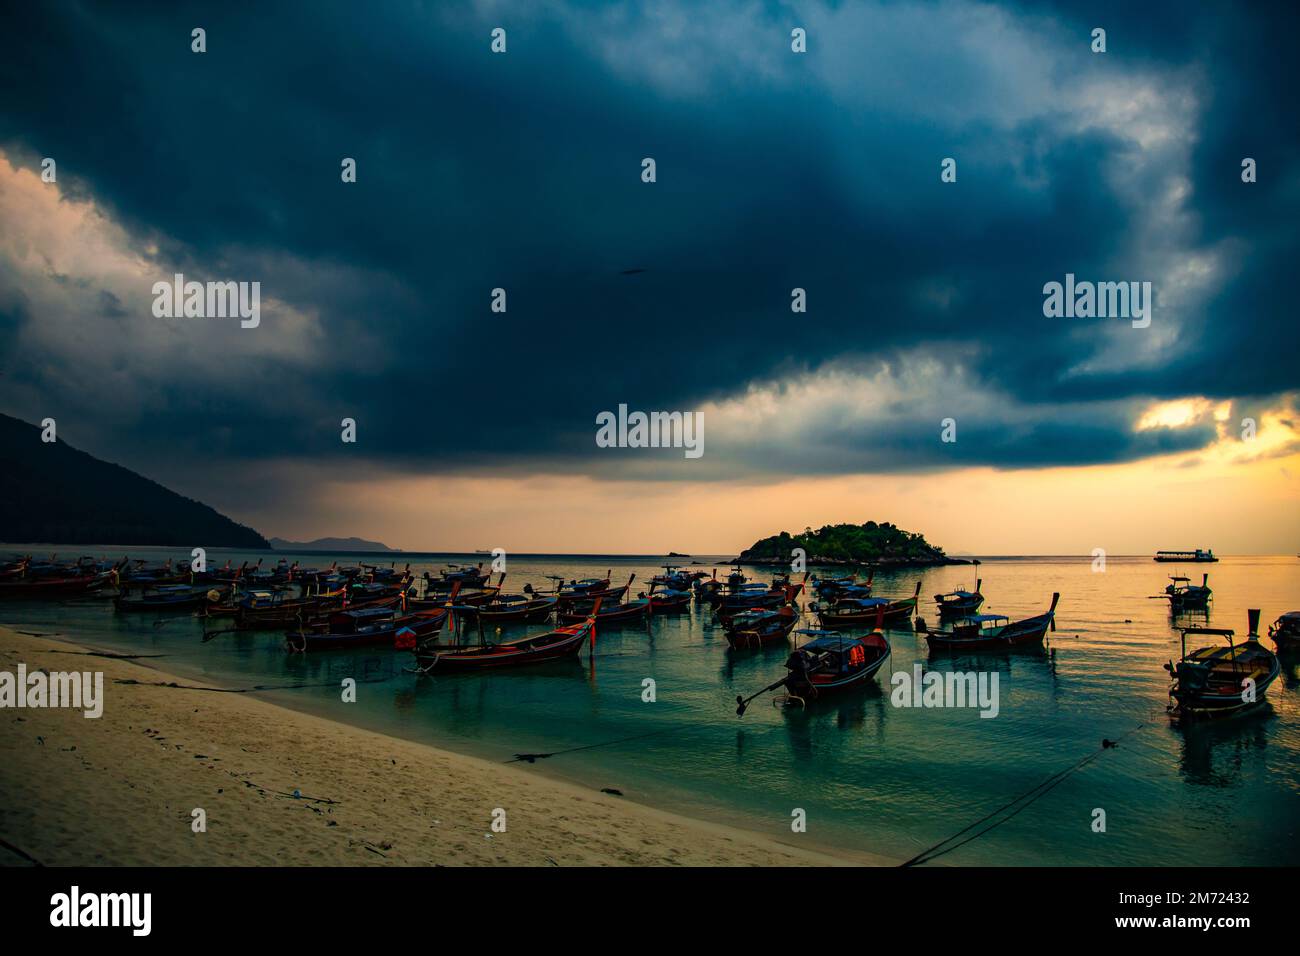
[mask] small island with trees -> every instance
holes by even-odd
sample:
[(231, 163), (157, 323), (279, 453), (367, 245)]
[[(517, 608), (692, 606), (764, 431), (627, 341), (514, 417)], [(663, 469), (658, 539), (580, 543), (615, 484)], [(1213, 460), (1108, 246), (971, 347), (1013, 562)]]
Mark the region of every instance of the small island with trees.
[(815, 531), (808, 527), (800, 534), (785, 532), (760, 540), (739, 555), (736, 562), (750, 564), (790, 564), (795, 548), (802, 548), (806, 553), (807, 565), (872, 565), (882, 567), (919, 567), (972, 563), (966, 560), (947, 557), (942, 549), (929, 544), (921, 534), (905, 531), (888, 522), (880, 523), (869, 521), (861, 525), (847, 524), (827, 525)]

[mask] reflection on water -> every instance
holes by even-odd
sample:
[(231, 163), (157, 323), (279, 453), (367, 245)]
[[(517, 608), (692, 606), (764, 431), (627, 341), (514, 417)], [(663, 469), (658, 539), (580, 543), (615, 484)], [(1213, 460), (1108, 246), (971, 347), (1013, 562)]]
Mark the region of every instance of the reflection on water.
[(1277, 717), (1270, 701), (1257, 708), (1226, 721), (1205, 721), (1193, 723), (1182, 729), (1180, 769), (1189, 784), (1228, 788), (1238, 784), (1245, 766), (1253, 762), (1268, 742), (1267, 722)]
[[(809, 841), (909, 858), (1099, 749), (1102, 739), (1120, 740), (1005, 824), (943, 858), (945, 863), (1092, 864), (1294, 864), (1300, 861), (1300, 659), (1288, 655), (1264, 706), (1249, 714), (1177, 729), (1164, 714), (1169, 679), (1160, 666), (1180, 653), (1176, 624), (1194, 622), (1191, 614), (1172, 619), (1166, 602), (1152, 600), (1176, 570), (1144, 558), (1108, 558), (1105, 573), (1092, 573), (1090, 558), (987, 559), (979, 569), (952, 567), (923, 571), (922, 616), (935, 620), (930, 596), (984, 578), (985, 611), (1020, 618), (1042, 613), (1053, 591), (1062, 592), (1057, 628), (1042, 647), (1008, 653), (930, 654), (926, 640), (907, 628), (888, 631), (893, 655), (867, 688), (788, 709), (757, 702), (739, 719), (733, 702), (782, 676), (787, 645), (734, 653), (703, 609), (600, 632), (595, 657), (494, 674), (418, 677), (408, 672), (409, 657), (382, 650), (289, 655), (275, 633), (220, 634), (205, 642), (199, 621), (183, 616), (117, 615), (106, 602), (0, 606), (0, 621), (23, 630), (58, 632), (117, 650), (159, 654), (158, 667), (235, 686), (279, 688), (264, 694), (274, 701), (381, 731), (506, 762), (519, 753), (544, 754), (528, 771), (561, 775), (594, 787), (617, 787), (629, 798), (755, 829), (789, 840), (792, 808), (807, 810)], [(1210, 570), (1214, 602), (1194, 619), (1244, 633), (1247, 607), (1260, 607), (1265, 623), (1300, 606), (1300, 560), (1289, 557), (1227, 558)], [(919, 663), (925, 671), (997, 673), (1001, 701), (996, 719), (980, 718), (978, 709), (894, 708), (890, 677)], [(546, 574), (648, 578), (657, 571), (655, 559), (519, 556), (509, 564), (511, 586), (549, 587)], [(878, 594), (911, 593), (918, 572), (878, 573)], [(1242, 841), (1224, 827), (1232, 819), (1258, 820), (1260, 838)], [(440, 568), (442, 560), (402, 555), (416, 573)], [(358, 680), (357, 703), (341, 703), (340, 682)], [(1107, 833), (1092, 832), (1093, 809), (1107, 810)], [(655, 702), (641, 698), (646, 677), (655, 680)]]

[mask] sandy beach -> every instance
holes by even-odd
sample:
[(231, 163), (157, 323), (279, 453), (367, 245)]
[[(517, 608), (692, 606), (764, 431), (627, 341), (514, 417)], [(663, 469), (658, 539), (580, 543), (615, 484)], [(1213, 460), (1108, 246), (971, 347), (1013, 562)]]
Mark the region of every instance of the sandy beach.
[[(0, 841), (0, 861), (9, 864), (82, 865), (498, 865), (777, 866), (891, 862), (829, 855), (746, 831), (677, 816), (515, 766), (495, 764), (289, 710), (247, 694), (191, 689), (212, 683), (173, 676), (141, 662), (104, 656), (85, 646), (0, 628), (0, 670), (103, 671), (105, 700), (103, 717), (89, 720), (75, 709), (0, 709)], [(493, 810), (506, 810), (506, 832), (492, 832)], [(192, 832), (194, 809), (205, 810), (207, 832)]]

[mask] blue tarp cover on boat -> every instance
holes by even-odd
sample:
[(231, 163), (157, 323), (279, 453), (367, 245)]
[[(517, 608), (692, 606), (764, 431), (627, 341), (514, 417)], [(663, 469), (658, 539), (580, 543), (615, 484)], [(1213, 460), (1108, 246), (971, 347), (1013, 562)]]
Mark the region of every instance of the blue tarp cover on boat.
[(394, 613), (392, 608), (363, 608), (361, 609), (351, 610), (344, 612), (349, 616), (356, 619), (375, 617), (390, 616)]
[(858, 638), (850, 637), (846, 638), (838, 635), (819, 637), (802, 645), (802, 649), (839, 651), (857, 642)]

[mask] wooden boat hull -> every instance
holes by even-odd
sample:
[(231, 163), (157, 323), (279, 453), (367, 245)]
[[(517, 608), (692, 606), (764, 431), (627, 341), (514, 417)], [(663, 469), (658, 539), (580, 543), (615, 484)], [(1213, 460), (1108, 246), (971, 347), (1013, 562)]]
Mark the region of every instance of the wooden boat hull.
[(988, 651), (1041, 644), (1054, 619), (1054, 612), (1008, 624), (994, 637), (965, 637), (933, 632), (925, 634), (930, 650), (959, 651)]
[[(1175, 719), (1194, 719), (1224, 716), (1252, 709), (1264, 702), (1267, 689), (1280, 674), (1281, 666), (1277, 657), (1253, 641), (1236, 646), (1239, 652), (1236, 660), (1241, 670), (1225, 668), (1196, 673), (1198, 679), (1203, 672), (1206, 679), (1203, 683), (1193, 681), (1183, 662), (1178, 665), (1170, 692), (1171, 701), (1170, 712)], [(1254, 677), (1254, 699), (1244, 699), (1242, 682), (1246, 676)]]
[(396, 646), (398, 632), (413, 631), (414, 640), (428, 639), (439, 632), (446, 620), (446, 613), (424, 611), (394, 619), (382, 627), (360, 632), (343, 632), (321, 630), (285, 631), (285, 641), (287, 649), (297, 652), (310, 652), (369, 647)]
[(1280, 651), (1295, 651), (1300, 650), (1300, 612), (1289, 612), (1280, 617), (1269, 629), (1269, 635)]
[(545, 623), (557, 606), (557, 600), (550, 598), (528, 602), (526, 606), (504, 608), (495, 610), (490, 606), (483, 606), (476, 609), (472, 607), (466, 611), (467, 616), (476, 617), (479, 622), (485, 625), (500, 626), (515, 624), (536, 624)]
[[(608, 611), (602, 608), (598, 615), (597, 621), (600, 626), (614, 625), (644, 620), (649, 612), (649, 604), (634, 604), (632, 605), (613, 605)], [(563, 624), (579, 624), (587, 620), (590, 614), (590, 610), (562, 612), (557, 614), (557, 620)]]
[(124, 595), (120, 595), (112, 599), (117, 612), (191, 612), (214, 602), (209, 596), (209, 591), (197, 589), (193, 592), (175, 596), (167, 595), (153, 595), (147, 594), (134, 598)]
[(34, 599), (57, 598), (89, 593), (105, 586), (109, 579), (108, 575), (96, 574), (69, 578), (52, 577), (48, 579), (37, 578), (15, 580), (0, 582), (0, 599)]
[(867, 610), (837, 613), (834, 608), (827, 608), (817, 612), (821, 627), (828, 630), (842, 630), (865, 627), (875, 628), (878, 620), (886, 626), (908, 620), (917, 608), (918, 600), (915, 596)]
[[(308, 623), (343, 607), (341, 599), (285, 602), (279, 605), (263, 608), (240, 607), (236, 609), (235, 618), (236, 627), (243, 630), (274, 630), (291, 627), (301, 623)], [(396, 606), (397, 600), (389, 599), (391, 606)]]
[[(494, 586), (484, 588), (459, 592), (455, 599), (455, 604), (459, 607), (479, 608), (496, 600), (501, 588)], [(435, 610), (444, 606), (450, 599), (450, 592), (444, 594), (422, 598), (414, 598), (408, 597), (407, 607), (411, 610)]]
[(621, 602), (629, 591), (630, 585), (625, 585), (614, 588), (609, 588), (588, 593), (571, 593), (562, 595), (557, 598), (560, 607), (567, 610), (579, 604), (590, 603), (599, 598), (608, 603)]
[(736, 616), (749, 611), (767, 609), (775, 609), (785, 602), (785, 595), (783, 591), (770, 591), (756, 595), (752, 598), (741, 600), (726, 599), (715, 610), (720, 623), (725, 627), (730, 627)]
[(798, 616), (791, 608), (789, 613), (760, 622), (755, 626), (739, 625), (727, 631), (725, 636), (731, 648), (735, 650), (749, 649), (766, 646), (786, 641), (798, 620)]
[(424, 674), (464, 673), (536, 665), (576, 657), (591, 635), (591, 626), (585, 622), (580, 625), (558, 629), (551, 633), (506, 643), (463, 647), (426, 645), (416, 648), (417, 672)]
[(813, 674), (806, 680), (793, 678), (786, 684), (789, 694), (807, 701), (854, 688), (862, 685), (871, 680), (891, 655), (891, 650), (887, 647), (879, 657), (868, 661), (861, 667), (846, 673), (830, 674)]
[(688, 593), (676, 598), (660, 598), (654, 595), (650, 597), (653, 615), (680, 613), (687, 611), (692, 596)]
[(967, 600), (945, 602), (938, 604), (938, 612), (941, 618), (951, 619), (969, 615), (976, 613), (983, 605), (983, 595)]

